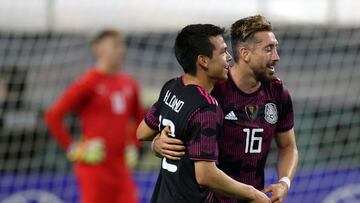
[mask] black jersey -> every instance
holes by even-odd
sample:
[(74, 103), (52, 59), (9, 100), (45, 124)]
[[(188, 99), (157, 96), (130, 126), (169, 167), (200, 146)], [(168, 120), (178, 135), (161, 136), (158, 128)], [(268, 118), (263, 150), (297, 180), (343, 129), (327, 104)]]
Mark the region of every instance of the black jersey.
[(218, 155), (217, 137), (221, 132), (223, 113), (216, 100), (201, 87), (194, 85), (184, 85), (182, 81), (182, 77), (169, 80), (163, 87), (158, 100), (149, 111), (145, 118), (145, 122), (153, 129), (160, 130), (166, 126), (170, 126), (172, 136), (183, 141), (186, 147), (185, 155), (181, 157), (181, 160), (169, 160), (162, 157), (160, 172), (153, 194), (151, 202), (162, 203), (190, 202), (191, 203), (204, 202), (208, 193), (206, 189), (198, 185), (195, 175), (194, 161), (200, 160), (207, 161), (217, 161)]

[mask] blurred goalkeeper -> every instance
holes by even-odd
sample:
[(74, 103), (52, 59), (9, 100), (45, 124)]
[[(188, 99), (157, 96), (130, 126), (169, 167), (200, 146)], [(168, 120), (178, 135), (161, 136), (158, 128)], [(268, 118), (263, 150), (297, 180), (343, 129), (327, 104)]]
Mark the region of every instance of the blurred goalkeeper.
[[(113, 30), (105, 30), (97, 35), (93, 41), (93, 48), (97, 63), (68, 88), (63, 95), (51, 106), (46, 115), (46, 123), (57, 141), (67, 151), (67, 158), (75, 163), (75, 173), (80, 186), (81, 203), (132, 203), (137, 202), (136, 189), (128, 167), (134, 165), (137, 159), (135, 146), (138, 145), (135, 136), (135, 131), (138, 124), (142, 120), (143, 114), (139, 99), (139, 88), (137, 82), (132, 78), (119, 72), (122, 64), (125, 48), (122, 34)], [(79, 116), (82, 134), (80, 140), (74, 140), (63, 122), (65, 116), (70, 112), (74, 112)]]

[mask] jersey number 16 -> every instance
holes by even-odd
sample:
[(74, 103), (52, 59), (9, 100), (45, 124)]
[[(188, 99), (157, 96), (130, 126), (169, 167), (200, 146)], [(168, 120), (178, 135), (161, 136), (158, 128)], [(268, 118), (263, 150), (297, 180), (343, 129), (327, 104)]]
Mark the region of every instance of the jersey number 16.
[(262, 139), (262, 137), (256, 135), (257, 133), (261, 133), (265, 130), (262, 128), (256, 128), (252, 129), (248, 128), (244, 128), (243, 131), (244, 132), (246, 133), (246, 140), (245, 153), (261, 153)]

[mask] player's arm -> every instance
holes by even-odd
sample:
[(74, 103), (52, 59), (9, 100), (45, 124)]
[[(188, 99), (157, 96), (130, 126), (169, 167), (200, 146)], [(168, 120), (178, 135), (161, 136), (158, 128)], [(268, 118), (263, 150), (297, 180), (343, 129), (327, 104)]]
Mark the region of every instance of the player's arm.
[[(151, 147), (152, 145), (152, 150), (154, 151), (157, 156), (164, 156), (168, 158), (174, 159), (178, 159), (180, 158), (175, 156), (177, 155), (171, 156), (172, 152), (165, 147), (170, 146), (170, 149), (173, 149), (173, 146), (170, 144), (184, 144), (179, 140), (167, 137), (167, 132), (163, 130), (163, 136), (160, 136), (159, 131), (159, 113), (157, 112), (158, 106), (158, 102), (156, 102), (150, 109), (147, 113), (145, 117), (140, 124), (137, 129), (136, 134), (137, 139), (141, 141), (153, 141)], [(162, 141), (166, 141), (161, 143), (166, 145), (160, 145), (165, 148), (165, 150), (163, 150), (164, 148), (160, 149), (158, 154), (154, 148), (154, 144), (156, 140)], [(180, 146), (182, 150), (183, 148), (184, 150), (184, 146)], [(169, 152), (167, 155), (164, 153)], [(183, 152), (181, 152), (181, 155), (183, 155)]]
[(184, 155), (185, 146), (183, 142), (179, 139), (174, 138), (169, 136), (170, 132), (170, 128), (169, 127), (165, 127), (161, 132), (161, 134), (156, 136), (153, 140), (151, 145), (151, 149), (157, 156), (161, 157), (165, 157), (171, 160), (180, 160), (180, 157)]
[(45, 117), (45, 121), (47, 124), (51, 133), (54, 137), (60, 144), (67, 153), (67, 158), (71, 161), (80, 161), (89, 164), (97, 164), (102, 161), (105, 157), (105, 146), (102, 139), (98, 138), (87, 140), (74, 141), (71, 136), (69, 130), (65, 126), (64, 121), (64, 117), (70, 112), (74, 112), (80, 109), (91, 96), (92, 94), (92, 85), (93, 79), (88, 75), (86, 75), (74, 83), (64, 92), (63, 96), (58, 99), (49, 109), (46, 113)]
[(136, 134), (137, 139), (141, 141), (149, 141), (153, 140), (155, 136), (159, 133), (159, 131), (152, 128), (144, 121), (146, 120), (142, 120), (137, 129)]
[(278, 174), (279, 178), (286, 177), (292, 180), (295, 175), (298, 163), (298, 152), (295, 135), (294, 128), (294, 115), (292, 102), (290, 94), (286, 87), (283, 87), (282, 97), (281, 102), (282, 108), (281, 112), (279, 116), (279, 122), (278, 122), (275, 136), (275, 140), (277, 145), (278, 151)]
[(278, 150), (278, 170), (279, 182), (268, 186), (264, 190), (264, 192), (272, 192), (271, 198), (272, 202), (280, 203), (283, 202), (290, 188), (290, 184), (293, 179), (295, 175), (298, 163), (298, 152), (296, 144), (295, 137), (294, 129), (292, 128), (285, 132), (277, 133), (275, 139), (277, 144)]
[(275, 140), (277, 144), (278, 152), (278, 170), (279, 182), (268, 186), (264, 190), (264, 192), (272, 192), (271, 200), (274, 202), (279, 203), (283, 202), (290, 188), (290, 184), (295, 175), (298, 163), (298, 151), (297, 149), (295, 135), (293, 125), (294, 127), (294, 119), (292, 103), (291, 97), (287, 89), (284, 86), (281, 101), (281, 110), (279, 113), (279, 120), (276, 128)]
[(146, 115), (144, 119), (142, 120), (137, 128), (136, 132), (136, 136), (138, 140), (143, 141), (149, 141), (153, 140), (155, 136), (159, 133), (159, 114), (157, 111), (157, 103), (155, 103), (149, 110)]
[(252, 186), (238, 182), (234, 180), (216, 167), (215, 162), (203, 161), (195, 161), (195, 171), (196, 177), (198, 184), (206, 187), (212, 191), (224, 196), (230, 197), (234, 197), (238, 199), (243, 199), (253, 203), (257, 202), (261, 203), (266, 202), (266, 203), (270, 202), (269, 198), (263, 193), (259, 191)]
[(85, 81), (80, 80), (72, 84), (64, 93), (47, 111), (44, 118), (47, 125), (51, 133), (58, 142), (62, 147), (63, 149), (67, 150), (73, 141), (71, 135), (69, 131), (65, 126), (64, 122), (64, 118), (68, 113), (76, 110), (84, 100), (89, 97), (91, 93), (89, 89), (90, 89), (89, 84)]
[(151, 150), (159, 157), (165, 157), (174, 160), (179, 160), (181, 156), (185, 154), (184, 149), (185, 151), (185, 147), (182, 141), (178, 139), (169, 137), (168, 135), (170, 132), (169, 127), (165, 127), (161, 132), (161, 134), (156, 130), (152, 128), (143, 120), (140, 124), (137, 130), (137, 138), (141, 141), (151, 141), (152, 139)]
[(287, 177), (291, 180), (294, 178), (296, 171), (298, 163), (298, 150), (297, 148), (294, 130), (293, 128), (285, 132), (277, 133), (275, 139), (277, 144), (278, 150), (278, 157), (279, 161), (278, 168), (278, 172), (279, 178), (283, 177)]
[(196, 179), (199, 184), (221, 195), (232, 197), (239, 199), (245, 199), (251, 202), (271, 202), (265, 194), (251, 186), (236, 181), (217, 168), (215, 163), (218, 157), (217, 137), (221, 132), (222, 121), (223, 115), (221, 110), (219, 107), (209, 106), (195, 112), (189, 122), (189, 126), (187, 132), (190, 137), (186, 144), (189, 155), (189, 159), (194, 161)]

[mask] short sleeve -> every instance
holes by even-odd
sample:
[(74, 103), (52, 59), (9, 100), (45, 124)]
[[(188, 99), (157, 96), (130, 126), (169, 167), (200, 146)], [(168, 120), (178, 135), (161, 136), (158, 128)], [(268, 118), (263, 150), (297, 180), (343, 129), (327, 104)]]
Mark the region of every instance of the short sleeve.
[(159, 118), (160, 114), (159, 112), (161, 108), (162, 95), (166, 94), (165, 93), (165, 90), (168, 84), (169, 84), (175, 80), (173, 78), (165, 83), (160, 92), (159, 98), (158, 99), (149, 110), (146, 115), (144, 119), (145, 123), (151, 128), (155, 130), (159, 130)]
[(156, 102), (149, 110), (146, 115), (144, 119), (145, 123), (151, 128), (155, 130), (159, 130), (159, 115), (158, 111), (157, 104)]
[(189, 121), (189, 127), (186, 133), (190, 136), (187, 142), (187, 147), (189, 154), (189, 159), (193, 160), (217, 161), (218, 157), (218, 148), (217, 139), (220, 135), (222, 131), (223, 113), (220, 107), (216, 105), (212, 105), (204, 108), (199, 109), (194, 112)]
[(281, 97), (280, 104), (281, 108), (279, 114), (279, 121), (277, 126), (276, 129), (277, 132), (284, 132), (290, 130), (294, 125), (294, 115), (292, 102), (290, 94), (288, 90), (284, 87)]

